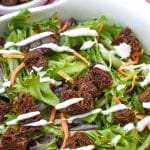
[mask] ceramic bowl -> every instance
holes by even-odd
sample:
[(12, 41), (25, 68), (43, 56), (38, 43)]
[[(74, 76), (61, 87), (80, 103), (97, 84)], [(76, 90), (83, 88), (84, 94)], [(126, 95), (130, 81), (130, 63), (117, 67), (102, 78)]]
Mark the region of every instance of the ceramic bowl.
[(30, 8), (40, 6), (46, 4), (46, 2), (49, 0), (32, 0), (32, 1), (25, 3), (13, 6), (6, 6), (0, 5), (0, 15), (8, 14), (8, 13), (12, 12), (17, 11), (23, 8)]
[[(150, 23), (150, 16), (149, 18), (150, 10), (150, 0), (98, 0), (57, 0), (57, 1), (49, 5), (47, 5), (30, 9), (31, 13), (32, 11), (32, 17), (31, 15), (30, 21), (36, 21), (50, 16), (57, 12), (60, 17), (64, 19), (68, 18), (73, 17), (80, 21), (96, 18), (102, 15), (104, 15), (108, 17), (111, 22), (118, 23), (124, 26), (125, 27), (127, 26), (131, 28), (142, 42), (146, 50), (150, 52), (150, 29), (149, 31)], [(10, 14), (0, 17), (0, 34), (4, 34), (7, 30), (7, 24), (10, 18), (18, 13), (19, 12), (15, 12), (15, 13)]]

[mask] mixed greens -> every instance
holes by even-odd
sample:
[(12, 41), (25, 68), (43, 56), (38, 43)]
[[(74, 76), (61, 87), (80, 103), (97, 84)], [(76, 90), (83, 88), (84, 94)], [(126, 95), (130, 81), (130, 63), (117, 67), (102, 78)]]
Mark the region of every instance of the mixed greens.
[[(124, 33), (123, 27), (115, 24), (111, 25), (107, 23), (107, 18), (104, 16), (96, 19), (83, 22), (79, 22), (72, 18), (68, 21), (64, 22), (60, 21), (56, 14), (51, 17), (32, 23), (27, 20), (32, 14), (27, 10), (22, 10), (19, 14), (11, 19), (8, 24), (9, 32), (6, 33), (5, 44), (0, 46), (0, 63), (0, 100), (8, 104), (8, 111), (4, 113), (4, 104), (0, 104), (0, 123), (1, 145), (5, 142), (5, 135), (10, 128), (18, 132), (17, 135), (21, 137), (20, 128), (25, 124), (20, 121), (16, 124), (8, 124), (8, 122), (14, 120), (19, 115), (17, 111), (16, 102), (20, 93), (28, 93), (33, 97), (38, 108), (33, 111), (40, 111), (41, 120), (46, 121), (45, 123), (32, 132), (23, 133), (29, 140), (22, 149), (37, 150), (56, 150), (60, 148), (66, 139), (66, 132), (64, 128), (69, 128), (69, 139), (75, 132), (84, 132), (92, 142), (96, 150), (146, 150), (150, 149), (150, 118), (149, 114), (150, 104), (150, 91), (149, 87), (150, 79), (150, 57), (145, 51), (143, 47), (138, 43), (139, 41), (131, 32), (130, 39), (129, 36), (130, 33)], [(58, 110), (51, 121), (50, 117), (54, 110), (56, 105), (65, 101), (60, 95), (65, 91), (65, 86), (71, 90), (76, 90), (76, 81), (79, 78), (91, 73), (91, 68), (97, 64), (101, 64), (100, 68), (105, 72), (109, 73), (112, 81), (111, 86), (104, 87), (94, 98), (93, 111), (98, 109), (97, 113), (92, 113), (84, 117), (80, 117), (70, 121), (62, 120), (62, 118), (69, 118), (76, 115), (80, 115), (80, 109), (78, 114), (71, 115), (66, 113), (66, 110)], [(53, 32), (58, 35), (57, 45), (62, 46), (67, 46), (63, 49), (68, 48), (75, 51), (64, 51), (60, 52), (52, 51), (43, 56), (47, 59), (47, 64), (41, 67), (36, 65), (29, 69), (23, 65), (21, 70), (16, 74), (15, 79), (13, 78), (14, 72), (20, 64), (26, 64), (25, 59), (29, 52), (30, 53), (29, 49), (24, 46), (11, 45), (7, 47), (6, 44), (9, 42), (17, 43), (37, 34), (48, 31)], [(125, 128), (126, 123), (115, 122), (114, 113), (110, 113), (106, 116), (104, 112), (114, 106), (119, 104), (123, 104), (133, 112), (134, 121), (129, 123), (134, 126), (131, 130)], [(66, 32), (75, 29), (83, 29), (83, 28), (95, 31), (98, 35), (94, 36), (79, 36), (73, 37), (65, 35)], [(147, 117), (146, 126), (141, 130), (136, 126), (144, 117)], [(3, 147), (4, 150), (17, 149), (17, 147), (11, 147), (12, 144), (18, 143), (12, 138), (9, 143), (9, 147)], [(2, 53), (3, 50), (11, 51), (15, 50), (20, 53), (10, 54)], [(81, 48), (85, 42), (89, 42), (91, 45), (81, 50)], [(107, 82), (108, 78), (103, 79), (101, 75), (100, 81)], [(85, 114), (93, 110), (90, 110), (81, 114)], [(81, 91), (87, 93), (88, 89)], [(68, 148), (72, 148), (64, 146), (63, 149)], [(11, 82), (12, 77), (15, 83)], [(113, 141), (117, 136), (118, 140)], [(78, 144), (76, 148), (81, 147)], [(116, 45), (116, 41), (120, 41)], [(25, 107), (29, 107), (25, 103)], [(4, 86), (4, 83), (9, 84)], [(116, 37), (122, 38), (121, 40)]]

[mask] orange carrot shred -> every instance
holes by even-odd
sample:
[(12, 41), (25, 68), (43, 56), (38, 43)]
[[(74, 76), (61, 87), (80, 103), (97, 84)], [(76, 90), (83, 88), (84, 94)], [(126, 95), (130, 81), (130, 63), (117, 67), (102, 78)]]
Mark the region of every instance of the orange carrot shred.
[(143, 48), (141, 51), (135, 52), (132, 54), (132, 57), (140, 57), (143, 53)]
[(62, 26), (62, 21), (59, 17), (58, 20), (58, 26), (60, 30)]
[(101, 32), (103, 30), (104, 24), (102, 23), (99, 24), (99, 29), (97, 29)]
[(24, 68), (25, 66), (24, 62), (23, 64), (22, 62), (13, 72), (10, 78), (11, 87), (12, 86), (13, 86), (15, 82), (16, 77), (20, 70)]
[(61, 77), (65, 79), (71, 83), (74, 84), (74, 79), (67, 74), (62, 71), (59, 71), (58, 73)]
[(69, 132), (67, 120), (65, 120), (65, 115), (66, 114), (62, 113), (60, 115), (62, 128), (64, 132), (64, 136), (63, 143), (61, 146), (61, 149), (64, 149), (66, 145), (66, 142), (69, 136)]
[(130, 92), (134, 89), (136, 81), (136, 76), (134, 76), (132, 82), (131, 87), (125, 92), (128, 93)]
[(69, 21), (66, 21), (65, 23), (59, 31), (62, 32), (66, 30), (69, 24)]
[(55, 119), (56, 113), (56, 109), (54, 108), (52, 108), (51, 114), (49, 120), (50, 123), (53, 123)]
[(90, 64), (87, 59), (78, 53), (79, 52), (74, 51), (72, 52), (73, 54), (74, 55), (79, 58), (88, 65), (90, 65)]
[(13, 58), (20, 59), (24, 59), (24, 56), (20, 54), (3, 54), (3, 56), (2, 54), (3, 58)]
[(114, 100), (116, 104), (120, 104), (121, 102), (121, 101), (117, 96), (113, 96), (113, 100)]
[(120, 66), (118, 70), (122, 75), (127, 76), (129, 75), (124, 71), (123, 70), (124, 67), (127, 66), (134, 65), (138, 63), (139, 59), (140, 58), (136, 57), (135, 60), (134, 60), (130, 62), (125, 63)]

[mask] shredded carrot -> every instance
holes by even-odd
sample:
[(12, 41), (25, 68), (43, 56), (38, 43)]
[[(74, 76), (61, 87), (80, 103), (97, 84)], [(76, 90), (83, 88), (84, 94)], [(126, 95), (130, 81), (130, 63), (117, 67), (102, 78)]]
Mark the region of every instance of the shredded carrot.
[(66, 30), (69, 24), (69, 21), (66, 21), (65, 23), (59, 31), (62, 32)]
[(104, 25), (105, 24), (101, 23), (100, 22), (98, 30), (101, 32), (103, 29)]
[(62, 21), (59, 17), (58, 20), (58, 26), (60, 30), (62, 26)]
[(150, 132), (150, 125), (147, 126), (147, 127)]
[(56, 109), (54, 108), (52, 108), (51, 114), (49, 120), (50, 123), (53, 123), (55, 119), (56, 113)]
[(62, 113), (60, 115), (62, 128), (64, 132), (64, 136), (63, 143), (61, 146), (61, 149), (64, 149), (66, 145), (66, 142), (69, 136), (69, 133), (67, 120), (65, 120), (65, 115), (66, 114)]
[(132, 54), (132, 57), (140, 57), (143, 53), (144, 50), (142, 49), (141, 51), (135, 52)]
[(136, 76), (134, 76), (132, 82), (131, 87), (125, 92), (128, 93), (130, 92), (134, 89), (136, 81)]
[(24, 56), (20, 54), (3, 54), (3, 56), (2, 54), (3, 58), (13, 58), (20, 59), (24, 59)]
[(72, 52), (73, 54), (74, 55), (79, 58), (85, 63), (88, 65), (90, 65), (90, 64), (87, 59), (78, 53), (79, 52), (74, 51)]
[(24, 62), (23, 64), (22, 62), (13, 72), (10, 78), (11, 87), (12, 86), (13, 86), (15, 82), (16, 77), (20, 70), (24, 68), (25, 66)]
[(67, 74), (62, 71), (59, 71), (58, 73), (61, 77), (65, 79), (71, 83), (74, 84), (74, 79)]
[(130, 62), (125, 63), (120, 66), (118, 70), (122, 75), (127, 76), (129, 75), (124, 71), (123, 70), (124, 67), (127, 66), (134, 65), (138, 63), (139, 59), (140, 58), (136, 57), (135, 60), (134, 60)]
[(117, 96), (113, 96), (113, 100), (114, 100), (116, 104), (120, 104), (121, 102), (121, 101)]

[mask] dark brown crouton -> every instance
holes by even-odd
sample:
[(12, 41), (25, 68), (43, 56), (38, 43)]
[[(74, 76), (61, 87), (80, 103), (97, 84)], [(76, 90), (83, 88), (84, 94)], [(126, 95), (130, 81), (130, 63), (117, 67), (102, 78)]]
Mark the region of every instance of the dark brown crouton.
[(0, 37), (0, 46), (4, 46), (5, 42), (5, 39), (2, 37)]
[(74, 81), (75, 81), (75, 85), (79, 90), (80, 88), (81, 87), (83, 83), (87, 83), (91, 81), (92, 80), (92, 76), (89, 74), (81, 76), (75, 78)]
[[(31, 43), (32, 44), (27, 45), (24, 47), (22, 48), (26, 51), (29, 51), (27, 50), (35, 48), (43, 44), (52, 43), (58, 44), (59, 36), (56, 32), (55, 34), (53, 34), (50, 36), (43, 38)], [(36, 49), (36, 51), (37, 51), (43, 55), (50, 54), (53, 52), (51, 49), (46, 48), (42, 48), (40, 49)]]
[(28, 70), (32, 70), (32, 68), (33, 66), (38, 67), (43, 67), (47, 66), (47, 61), (45, 57), (40, 53), (36, 51), (32, 51), (34, 52), (31, 52), (25, 55), (24, 61), (25, 65)]
[[(17, 98), (17, 99), (15, 103), (15, 108), (18, 115), (31, 112), (38, 111), (39, 111), (38, 106), (37, 104), (36, 106), (35, 100), (30, 94), (24, 93), (20, 93)], [(37, 116), (29, 118), (30, 119), (26, 119), (19, 122), (20, 126), (21, 125), (34, 122), (39, 121), (41, 119), (41, 115), (37, 115)], [(31, 132), (36, 130), (40, 127), (27, 127), (23, 126), (20, 128), (20, 132), (22, 133)]]
[(98, 95), (98, 89), (94, 83), (94, 82), (91, 75), (88, 74), (84, 76), (80, 76), (76, 78), (75, 79), (75, 85), (78, 89), (79, 90), (83, 92), (86, 92), (90, 94), (94, 97), (97, 95)]
[(76, 132), (74, 135), (69, 138), (68, 139), (66, 143), (66, 148), (74, 149), (77, 148), (84, 146), (93, 145), (95, 145), (92, 141), (85, 133), (81, 132)]
[(106, 88), (107, 88), (111, 87), (112, 83), (112, 78), (111, 74), (107, 71), (105, 71), (96, 67), (93, 67), (96, 65), (93, 65), (90, 69), (89, 73), (92, 77), (92, 79), (94, 82), (94, 83), (98, 89), (99, 94), (101, 92)]
[(5, 117), (5, 115), (9, 113), (11, 109), (11, 105), (10, 104), (5, 102), (6, 101), (0, 100), (0, 122), (4, 121)]
[(83, 82), (82, 85), (81, 85), (79, 90), (81, 91), (79, 92), (86, 92), (90, 94), (95, 98), (97, 95), (101, 94), (101, 91), (99, 92), (97, 87), (95, 85), (93, 81), (92, 80), (86, 83)]
[(60, 111), (70, 115), (73, 115), (85, 113), (90, 111), (94, 109), (94, 104), (92, 95), (86, 92), (83, 92), (71, 90), (66, 90), (62, 92), (61, 93), (61, 98), (60, 96), (61, 102), (62, 102), (69, 99), (74, 98), (78, 98), (80, 97), (85, 99), (80, 102), (72, 105), (64, 109), (60, 110)]
[(29, 138), (23, 134), (22, 134), (15, 130), (11, 128), (9, 128), (2, 137), (1, 144), (2, 142), (3, 150), (26, 150), (27, 144), (29, 143), (30, 139), (31, 138)]
[(136, 38), (138, 37), (133, 36), (132, 33), (131, 29), (127, 28), (125, 28), (120, 34), (113, 39), (112, 43), (113, 45), (117, 45), (124, 42), (127, 44), (129, 44), (131, 47), (132, 52), (138, 51), (142, 49), (142, 45), (138, 39)]
[(150, 87), (148, 88), (144, 91), (144, 92), (139, 95), (139, 100), (141, 103), (144, 102), (150, 102)]
[(114, 113), (114, 115), (115, 123), (123, 125), (126, 124), (133, 122), (134, 122), (135, 119), (135, 115), (133, 111), (129, 109), (123, 109), (125, 110), (121, 110)]
[(18, 0), (1, 0), (2, 5), (8, 6), (12, 6), (17, 4), (18, 2)]

